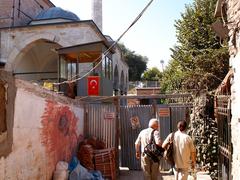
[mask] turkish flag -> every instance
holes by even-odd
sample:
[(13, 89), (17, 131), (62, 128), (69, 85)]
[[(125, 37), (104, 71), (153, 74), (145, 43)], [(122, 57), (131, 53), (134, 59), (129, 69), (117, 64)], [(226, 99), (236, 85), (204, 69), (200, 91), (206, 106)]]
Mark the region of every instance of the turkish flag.
[(88, 76), (88, 95), (91, 96), (99, 96), (100, 79), (100, 77), (98, 76)]

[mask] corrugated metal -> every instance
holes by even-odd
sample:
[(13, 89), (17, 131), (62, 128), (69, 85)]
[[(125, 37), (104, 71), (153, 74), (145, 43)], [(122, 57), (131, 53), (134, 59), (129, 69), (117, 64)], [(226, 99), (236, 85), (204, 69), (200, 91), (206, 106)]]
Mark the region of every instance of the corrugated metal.
[[(159, 113), (157, 113), (157, 116), (159, 120), (160, 126), (160, 135), (163, 142), (167, 136), (172, 132), (177, 130), (177, 125), (178, 121), (183, 120), (188, 120), (189, 116), (187, 109), (189, 108), (189, 105), (174, 105), (168, 104), (170, 105), (157, 105), (157, 112), (159, 112), (161, 108), (169, 108), (170, 112), (169, 116), (165, 116), (163, 117), (159, 116)], [(171, 168), (163, 159), (160, 163), (160, 166), (162, 170), (170, 169)]]
[[(149, 120), (154, 117), (158, 117), (160, 124), (160, 131), (161, 139), (164, 140), (171, 131), (172, 127), (175, 131), (178, 120), (186, 119), (186, 111), (187, 107), (183, 105), (176, 106), (168, 105), (156, 105), (156, 114), (154, 113), (154, 109), (152, 105), (139, 105), (135, 106), (120, 106), (120, 143), (121, 147), (120, 156), (120, 162), (122, 167), (127, 167), (132, 170), (141, 170), (140, 161), (135, 158), (135, 146), (134, 144), (137, 137), (141, 130), (147, 128)], [(94, 136), (101, 139), (105, 141), (108, 148), (117, 146), (116, 145), (115, 139), (116, 135), (116, 118), (110, 120), (104, 118), (105, 113), (109, 113), (114, 112), (116, 115), (116, 107), (112, 104), (87, 104), (86, 107), (87, 118), (86, 121), (87, 125), (86, 130), (87, 136)], [(140, 128), (133, 129), (130, 119), (135, 116), (138, 118), (140, 123)], [(161, 108), (169, 108), (170, 112), (169, 116), (160, 117), (158, 113)], [(171, 167), (162, 160), (160, 165), (162, 169), (168, 169)]]
[[(86, 104), (87, 122), (86, 122), (88, 125), (86, 131), (88, 137), (94, 136), (102, 140), (107, 143), (106, 144), (107, 148), (110, 148), (115, 147), (116, 127), (116, 107), (112, 104), (88, 104), (87, 106)], [(114, 119), (106, 119), (105, 117), (106, 113), (113, 113), (115, 114)]]
[(186, 120), (187, 121), (189, 114), (186, 114), (187, 110), (187, 107), (183, 105), (179, 105), (177, 106), (173, 106), (169, 107), (171, 108), (171, 129), (172, 131), (176, 131), (177, 129), (177, 125), (178, 121), (182, 120)]
[[(157, 109), (156, 111), (157, 117), (159, 121), (160, 125), (160, 136), (162, 141), (166, 140), (165, 139), (171, 131), (171, 119), (170, 114), (171, 116), (171, 110), (169, 106), (167, 105), (157, 105)], [(160, 162), (160, 167), (162, 170), (166, 170), (171, 168), (171, 166), (170, 166), (162, 159)], [(170, 112), (169, 115), (170, 116), (160, 116), (159, 111), (160, 113), (160, 109), (166, 109), (164, 108), (168, 108)]]
[[(135, 146), (134, 144), (136, 139), (138, 135), (141, 130), (147, 128), (148, 126), (149, 119), (150, 119), (155, 116), (154, 115), (153, 107), (150, 105), (143, 105), (139, 106), (124, 106), (120, 107), (120, 122), (121, 130), (120, 134), (121, 140), (120, 138), (121, 150), (121, 166), (123, 167), (127, 167), (132, 170), (141, 170), (140, 161), (135, 158)], [(130, 120), (133, 116), (137, 116), (140, 122), (140, 128), (134, 129), (132, 127)]]

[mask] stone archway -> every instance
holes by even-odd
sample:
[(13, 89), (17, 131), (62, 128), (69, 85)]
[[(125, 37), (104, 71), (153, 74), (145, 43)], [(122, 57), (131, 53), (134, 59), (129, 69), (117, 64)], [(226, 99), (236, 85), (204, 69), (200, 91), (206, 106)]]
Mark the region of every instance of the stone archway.
[(124, 91), (125, 83), (124, 79), (125, 81), (125, 78), (123, 70), (121, 72), (120, 83), (120, 87), (121, 95), (123, 95)]
[[(16, 66), (16, 59), (20, 57), (21, 52), (26, 51), (31, 48), (34, 43), (40, 40), (42, 40), (51, 43), (59, 44), (59, 46), (63, 47), (72, 45), (71, 44), (70, 42), (64, 41), (57, 35), (47, 32), (41, 32), (43, 33), (26, 34), (21, 37), (18, 41), (19, 42), (13, 42), (11, 43), (15, 44), (11, 49), (10, 53), (8, 54), (4, 54), (5, 57), (7, 57), (7, 61), (5, 66), (5, 70), (8, 71), (12, 72), (14, 67)], [(3, 49), (3, 52), (7, 52), (10, 50), (6, 49)], [(19, 43), (20, 42), (22, 43)]]
[(23, 48), (16, 57), (13, 64), (12, 63), (13, 72), (15, 76), (21, 79), (35, 81), (43, 79), (57, 79), (58, 63), (58, 54), (53, 50), (60, 47), (60, 45), (54, 42), (44, 39), (40, 39), (30, 43)]
[(118, 91), (119, 87), (119, 76), (118, 67), (119, 66), (115, 65), (114, 72), (114, 80), (113, 85), (114, 91)]

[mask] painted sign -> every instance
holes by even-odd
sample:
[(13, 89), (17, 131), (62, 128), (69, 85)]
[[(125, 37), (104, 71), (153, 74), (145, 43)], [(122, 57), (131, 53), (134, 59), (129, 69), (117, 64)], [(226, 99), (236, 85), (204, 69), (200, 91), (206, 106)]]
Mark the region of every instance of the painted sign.
[(134, 116), (130, 118), (131, 125), (132, 129), (134, 129), (141, 128), (140, 121), (138, 116)]
[(113, 112), (106, 112), (104, 115), (104, 119), (114, 119), (115, 117), (115, 113)]
[(170, 115), (170, 109), (168, 108), (160, 108), (158, 112), (159, 116), (162, 117), (169, 117)]

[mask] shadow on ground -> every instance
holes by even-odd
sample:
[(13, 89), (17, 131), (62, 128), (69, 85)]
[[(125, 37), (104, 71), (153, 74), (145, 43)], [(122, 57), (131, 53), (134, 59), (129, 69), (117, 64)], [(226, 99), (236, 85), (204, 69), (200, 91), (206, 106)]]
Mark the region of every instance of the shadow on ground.
[[(121, 169), (120, 171), (120, 175), (118, 179), (119, 180), (144, 180), (142, 171), (136, 171), (124, 169)], [(174, 180), (174, 176), (169, 173), (164, 171), (164, 172), (159, 173), (158, 180)]]

